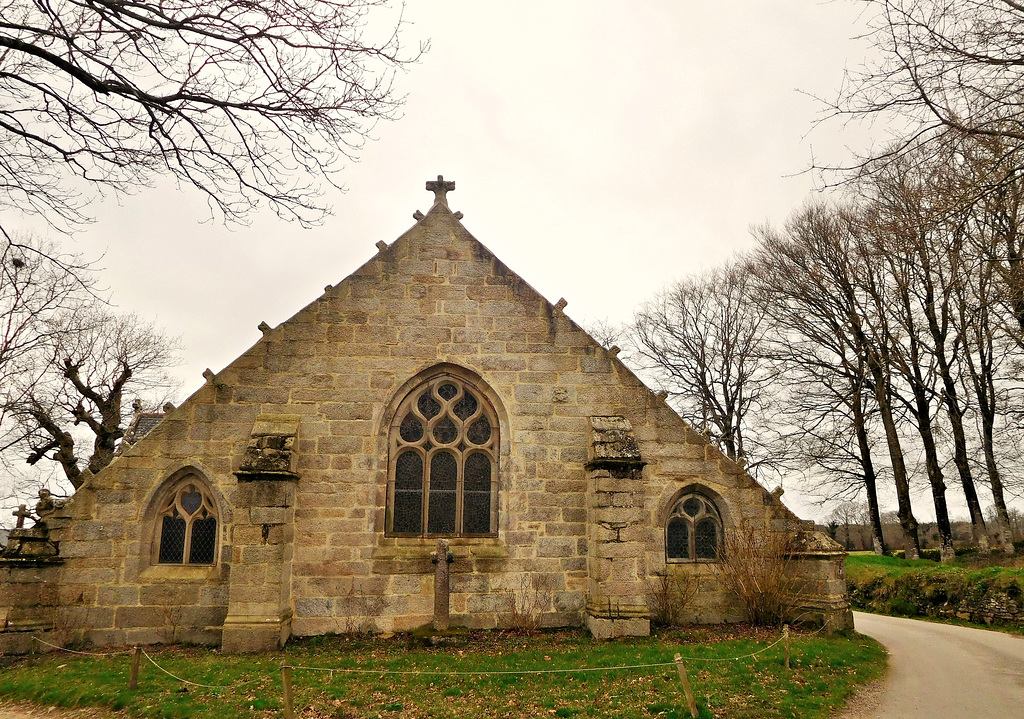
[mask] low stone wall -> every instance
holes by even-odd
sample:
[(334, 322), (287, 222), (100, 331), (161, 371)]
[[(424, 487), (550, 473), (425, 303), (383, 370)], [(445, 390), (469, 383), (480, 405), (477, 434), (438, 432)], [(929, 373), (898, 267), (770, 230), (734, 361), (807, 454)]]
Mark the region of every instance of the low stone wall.
[(954, 619), (989, 624), (1024, 624), (1024, 587), (1018, 577), (997, 573), (988, 576), (973, 574), (965, 570), (950, 569), (939, 571), (912, 571), (899, 575), (880, 575), (848, 581), (848, 586), (851, 602), (855, 608), (886, 614), (901, 616), (928, 616)]

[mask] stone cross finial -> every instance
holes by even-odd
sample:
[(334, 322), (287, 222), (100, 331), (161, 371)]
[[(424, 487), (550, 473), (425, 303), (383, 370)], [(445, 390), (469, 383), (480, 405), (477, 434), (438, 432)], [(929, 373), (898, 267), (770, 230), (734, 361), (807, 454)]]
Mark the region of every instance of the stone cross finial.
[(24, 523), (26, 518), (33, 518), (33, 513), (28, 510), (27, 505), (21, 504), (15, 512), (12, 513), (12, 516), (16, 517), (16, 528), (20, 529), (24, 528)]
[(445, 181), (442, 175), (438, 175), (436, 181), (426, 181), (426, 190), (434, 192), (435, 196), (434, 205), (440, 204), (448, 208), (446, 196), (447, 192), (455, 190), (455, 181)]

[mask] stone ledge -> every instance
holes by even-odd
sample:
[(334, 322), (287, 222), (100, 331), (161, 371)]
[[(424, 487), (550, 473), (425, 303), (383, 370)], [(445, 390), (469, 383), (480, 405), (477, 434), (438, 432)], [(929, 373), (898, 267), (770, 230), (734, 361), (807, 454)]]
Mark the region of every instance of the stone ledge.
[[(375, 560), (380, 559), (430, 559), (437, 546), (437, 538), (424, 539), (416, 538), (385, 538), (385, 543), (374, 548), (371, 558)], [(510, 556), (503, 541), (498, 538), (464, 538), (452, 537), (447, 540), (452, 551), (458, 556), (458, 550), (469, 550), (469, 556), (476, 558), (506, 558)]]
[(633, 604), (621, 603), (606, 597), (603, 601), (599, 599), (586, 601), (586, 612), (591, 617), (616, 620), (649, 619), (650, 611), (646, 604)]
[(19, 568), (34, 568), (58, 565), (64, 564), (64, 558), (59, 556), (8, 556), (4, 557), (0, 557), (0, 568), (6, 569)]
[(139, 576), (139, 580), (162, 581), (206, 581), (220, 579), (220, 566), (175, 565), (151, 565), (142, 570)]

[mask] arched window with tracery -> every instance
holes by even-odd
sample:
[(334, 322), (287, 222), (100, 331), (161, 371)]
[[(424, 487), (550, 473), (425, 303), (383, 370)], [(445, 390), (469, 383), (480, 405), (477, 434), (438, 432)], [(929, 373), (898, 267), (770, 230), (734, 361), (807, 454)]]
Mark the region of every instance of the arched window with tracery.
[(707, 497), (697, 492), (690, 492), (680, 497), (669, 514), (666, 526), (666, 559), (671, 562), (698, 562), (717, 561), (720, 555), (723, 538), (721, 517), (715, 503)]
[(174, 485), (161, 504), (157, 519), (155, 544), (157, 548), (155, 561), (159, 564), (211, 565), (215, 563), (217, 543), (217, 515), (216, 506), (205, 486), (194, 477), (187, 477)]
[(399, 406), (389, 431), (389, 501), (386, 526), (388, 534), (400, 536), (489, 536), (497, 533), (497, 486), (499, 442), (497, 417), (491, 404), (480, 390), (468, 381), (450, 374), (444, 374), (426, 381), (408, 394)]

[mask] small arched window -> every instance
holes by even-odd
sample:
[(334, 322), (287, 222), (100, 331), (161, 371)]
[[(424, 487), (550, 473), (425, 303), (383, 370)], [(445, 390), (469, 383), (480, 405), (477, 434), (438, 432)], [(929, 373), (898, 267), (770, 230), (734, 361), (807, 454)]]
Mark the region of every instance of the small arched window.
[(677, 501), (669, 515), (666, 526), (666, 559), (671, 562), (700, 562), (715, 561), (719, 560), (722, 543), (722, 523), (717, 507), (710, 499), (699, 493), (686, 493)]
[(216, 506), (201, 482), (186, 479), (176, 484), (163, 502), (157, 517), (156, 564), (181, 564), (210, 565), (215, 563), (217, 543), (217, 517)]
[(498, 422), (493, 408), (480, 390), (460, 378), (445, 373), (426, 382), (408, 394), (400, 404), (390, 428), (389, 502), (386, 527), (388, 534), (402, 536), (485, 536), (496, 534), (497, 512)]

